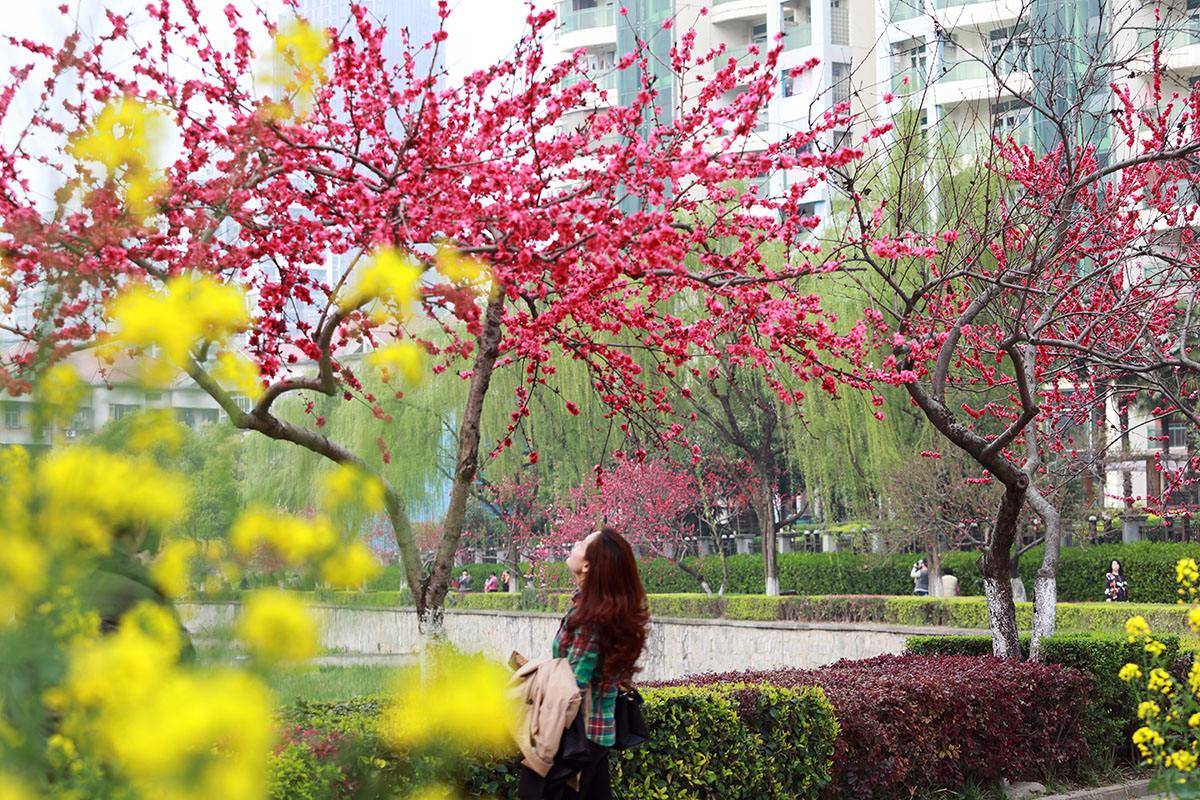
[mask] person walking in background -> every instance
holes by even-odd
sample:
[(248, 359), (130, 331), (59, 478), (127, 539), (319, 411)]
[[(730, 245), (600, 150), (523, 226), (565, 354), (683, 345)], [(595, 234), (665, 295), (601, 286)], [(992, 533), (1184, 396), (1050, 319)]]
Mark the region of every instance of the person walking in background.
[(615, 708), (619, 684), (631, 680), (646, 640), (649, 622), (648, 605), (633, 552), (627, 541), (615, 529), (603, 527), (575, 544), (567, 560), (567, 565), (578, 588), (571, 607), (563, 619), (552, 645), (553, 657), (567, 659), (572, 668), (583, 699), (580, 708), (590, 710), (583, 722), (591, 759), (581, 772), (578, 795), (568, 794), (581, 800), (608, 800), (612, 797), (608, 757), (616, 738)]
[(1129, 601), (1128, 584), (1120, 560), (1111, 560), (1110, 568), (1105, 577), (1106, 584), (1105, 593), (1105, 601), (1110, 602), (1125, 602)]
[(502, 571), (500, 578), (500, 590), (506, 592), (511, 591), (512, 578), (511, 574), (507, 569)]
[(483, 589), (484, 593), (490, 593), (499, 591), (500, 582), (495, 573), (491, 573), (486, 580)]
[(463, 592), (470, 592), (472, 589), (472, 578), (468, 570), (463, 569), (459, 577), (458, 584), (458, 591)]
[(915, 563), (910, 571), (910, 577), (914, 582), (914, 587), (913, 594), (919, 596), (927, 596), (929, 592), (929, 570), (923, 557)]
[(942, 567), (942, 574), (941, 582), (942, 590), (942, 596), (947, 597), (959, 596), (959, 583), (957, 578), (948, 567)]

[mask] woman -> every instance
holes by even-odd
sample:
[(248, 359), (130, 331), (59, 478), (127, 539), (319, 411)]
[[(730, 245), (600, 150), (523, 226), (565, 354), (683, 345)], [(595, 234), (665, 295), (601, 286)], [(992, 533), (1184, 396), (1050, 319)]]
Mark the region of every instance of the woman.
[(612, 528), (603, 527), (575, 544), (566, 562), (578, 589), (572, 607), (563, 620), (553, 642), (553, 657), (568, 659), (584, 698), (580, 713), (591, 706), (584, 725), (591, 752), (591, 761), (581, 774), (579, 795), (582, 800), (606, 800), (611, 797), (608, 756), (615, 739), (614, 712), (619, 683), (631, 680), (645, 643), (649, 619), (646, 596), (639, 577), (636, 560), (628, 542)]
[(511, 581), (511, 573), (507, 570), (503, 570), (500, 576), (500, 591), (506, 592), (510, 591)]
[(1109, 571), (1105, 577), (1106, 582), (1105, 599), (1109, 602), (1126, 602), (1129, 598), (1127, 581), (1121, 563), (1115, 559), (1111, 562)]

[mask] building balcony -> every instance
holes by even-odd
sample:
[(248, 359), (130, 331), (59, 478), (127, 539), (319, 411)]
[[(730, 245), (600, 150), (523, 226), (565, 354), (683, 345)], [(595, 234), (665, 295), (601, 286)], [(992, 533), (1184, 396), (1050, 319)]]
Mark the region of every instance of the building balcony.
[(1200, 17), (1191, 17), (1181, 22), (1173, 23), (1170, 30), (1141, 30), (1138, 35), (1138, 52), (1143, 53), (1148, 61), (1152, 52), (1152, 44), (1156, 39), (1159, 43), (1161, 64), (1168, 69), (1188, 73), (1200, 71)]
[(795, 25), (785, 27), (783, 31), (783, 42), (784, 50), (792, 50), (801, 48), (811, 46), (812, 42), (812, 28), (810, 24), (804, 25)]
[(710, 13), (712, 22), (716, 24), (749, 20), (766, 17), (768, 0), (715, 0)]
[[(587, 76), (595, 86), (595, 91), (586, 93), (585, 96), (592, 105), (616, 105), (618, 101), (618, 73), (614, 68), (604, 73), (591, 76)], [(584, 76), (578, 75), (570, 75), (563, 79), (562, 84), (564, 88), (574, 85), (584, 80)], [(602, 92), (607, 93), (602, 97)]]
[(1019, 63), (1003, 67), (998, 71), (1004, 76), (1003, 85), (996, 78), (987, 64), (973, 59), (962, 59), (957, 61), (944, 62), (935, 86), (935, 102), (939, 105), (952, 105), (963, 102), (973, 102), (1022, 95), (1031, 88), (1032, 83), (1029, 75)]
[(558, 4), (557, 12), (559, 25), (557, 33), (559, 47), (565, 51), (572, 51), (579, 48), (591, 48), (606, 45), (610, 46), (616, 44), (616, 4), (604, 5), (590, 8), (574, 9), (568, 1)]
[(893, 72), (891, 83), (891, 91), (898, 96), (908, 96), (926, 89), (927, 78), (925, 69), (920, 67), (910, 67)]
[(992, 26), (1016, 20), (1019, 16), (1022, 9), (1021, 0), (933, 0), (932, 14), (946, 28)]
[(890, 22), (899, 22), (914, 19), (924, 15), (924, 0), (890, 0)]

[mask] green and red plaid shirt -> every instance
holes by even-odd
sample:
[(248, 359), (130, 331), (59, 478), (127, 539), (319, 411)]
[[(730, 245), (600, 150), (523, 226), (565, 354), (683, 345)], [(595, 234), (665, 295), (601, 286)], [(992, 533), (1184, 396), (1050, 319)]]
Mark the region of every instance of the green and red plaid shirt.
[(618, 689), (617, 682), (605, 682), (602, 676), (603, 655), (598, 634), (592, 626), (581, 626), (568, 630), (568, 620), (575, 609), (573, 608), (564, 616), (553, 642), (552, 655), (556, 658), (566, 658), (571, 665), (583, 699), (581, 710), (586, 707), (586, 693), (590, 688), (592, 697), (591, 713), (585, 724), (586, 736), (599, 746), (610, 747), (615, 743), (615, 706)]

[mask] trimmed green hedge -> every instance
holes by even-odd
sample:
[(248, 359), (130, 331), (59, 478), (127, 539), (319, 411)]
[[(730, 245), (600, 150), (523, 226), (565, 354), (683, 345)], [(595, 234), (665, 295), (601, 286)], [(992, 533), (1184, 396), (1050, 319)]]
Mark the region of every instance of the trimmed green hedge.
[[(643, 693), (650, 739), (643, 747), (615, 754), (611, 763), (615, 796), (668, 800), (706, 800), (717, 797), (735, 800), (783, 800), (817, 798), (831, 779), (833, 757), (838, 728), (832, 705), (819, 687), (782, 688), (771, 686), (727, 684), (714, 686), (647, 689)], [(330, 787), (347, 782), (371, 787), (380, 796), (389, 796), (421, 776), (421, 754), (388, 752), (376, 736), (374, 722), (380, 704), (371, 698), (339, 703), (299, 703), (284, 716), (290, 733), (272, 758), (272, 797), (323, 797)], [(517, 778), (515, 759), (476, 761), (464, 767), (460, 787), (468, 796), (513, 797)]]
[[(1137, 726), (1137, 698), (1131, 687), (1117, 677), (1120, 666), (1130, 662), (1139, 662), (1144, 655), (1139, 642), (1130, 643), (1124, 635), (1058, 634), (1045, 640), (1045, 661), (1084, 670), (1092, 677), (1092, 692), (1085, 719), (1085, 733), (1094, 756), (1123, 754), (1128, 749), (1131, 731)], [(907, 639), (908, 652), (921, 655), (989, 655), (993, 650), (990, 636), (920, 636)], [(1166, 663), (1174, 662), (1180, 651), (1179, 637), (1159, 634), (1158, 639), (1166, 645)], [(1025, 634), (1022, 638), (1022, 646), (1027, 652), (1030, 638)]]

